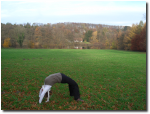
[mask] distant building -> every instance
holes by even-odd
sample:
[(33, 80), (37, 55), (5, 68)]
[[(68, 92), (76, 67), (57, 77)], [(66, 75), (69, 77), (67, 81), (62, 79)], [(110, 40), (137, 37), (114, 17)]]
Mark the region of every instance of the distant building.
[(83, 29), (80, 29), (80, 33), (82, 33), (82, 34), (87, 32)]
[(82, 47), (80, 46), (76, 46), (73, 48), (78, 49), (82, 49)]
[(74, 38), (74, 42), (83, 42), (83, 39), (81, 38)]

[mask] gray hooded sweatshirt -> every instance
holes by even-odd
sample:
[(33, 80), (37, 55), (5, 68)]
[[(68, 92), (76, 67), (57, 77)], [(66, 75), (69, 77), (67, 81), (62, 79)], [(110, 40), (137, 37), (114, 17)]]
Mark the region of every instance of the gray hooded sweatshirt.
[(56, 74), (52, 74), (45, 78), (45, 85), (51, 85), (52, 86), (56, 83), (61, 83), (62, 79), (62, 77), (61, 73), (54, 73)]

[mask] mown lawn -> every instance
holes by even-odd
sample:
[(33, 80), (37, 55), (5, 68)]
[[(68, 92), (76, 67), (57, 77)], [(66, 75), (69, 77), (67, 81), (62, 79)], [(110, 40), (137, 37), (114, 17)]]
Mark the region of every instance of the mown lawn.
[[(146, 102), (146, 53), (112, 50), (89, 50), (61, 49), (1, 49), (1, 109), (4, 110), (147, 110)], [(69, 89), (67, 84), (55, 84), (52, 88), (53, 94), (50, 99), (51, 102), (45, 103), (45, 98), (41, 104), (38, 103), (39, 97), (39, 91), (41, 87), (44, 84), (44, 80), (48, 75), (59, 72), (63, 73), (75, 80), (78, 84), (80, 89), (81, 97), (84, 101), (83, 103), (74, 101), (72, 97), (69, 96)]]

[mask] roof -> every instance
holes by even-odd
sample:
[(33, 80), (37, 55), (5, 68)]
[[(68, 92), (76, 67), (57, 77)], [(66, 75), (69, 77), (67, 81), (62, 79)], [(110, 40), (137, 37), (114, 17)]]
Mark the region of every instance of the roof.
[(83, 41), (83, 39), (81, 38), (74, 38), (74, 40)]

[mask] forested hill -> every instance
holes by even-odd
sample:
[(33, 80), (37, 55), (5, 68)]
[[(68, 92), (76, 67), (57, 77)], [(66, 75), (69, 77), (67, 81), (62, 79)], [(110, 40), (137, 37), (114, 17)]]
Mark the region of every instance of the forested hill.
[(13, 24), (9, 23), (5, 24), (1, 23), (1, 47), (8, 48), (8, 47), (19, 48), (73, 48), (77, 46), (83, 47), (86, 43), (90, 48), (107, 49), (116, 49), (127, 50), (142, 51), (146, 51), (146, 23), (141, 22), (140, 20), (139, 24), (133, 24), (132, 27), (126, 26), (116, 26), (100, 24), (80, 23), (73, 23), (69, 22), (52, 24), (48, 23), (47, 24), (37, 23), (29, 24), (31, 23), (21, 24)]

